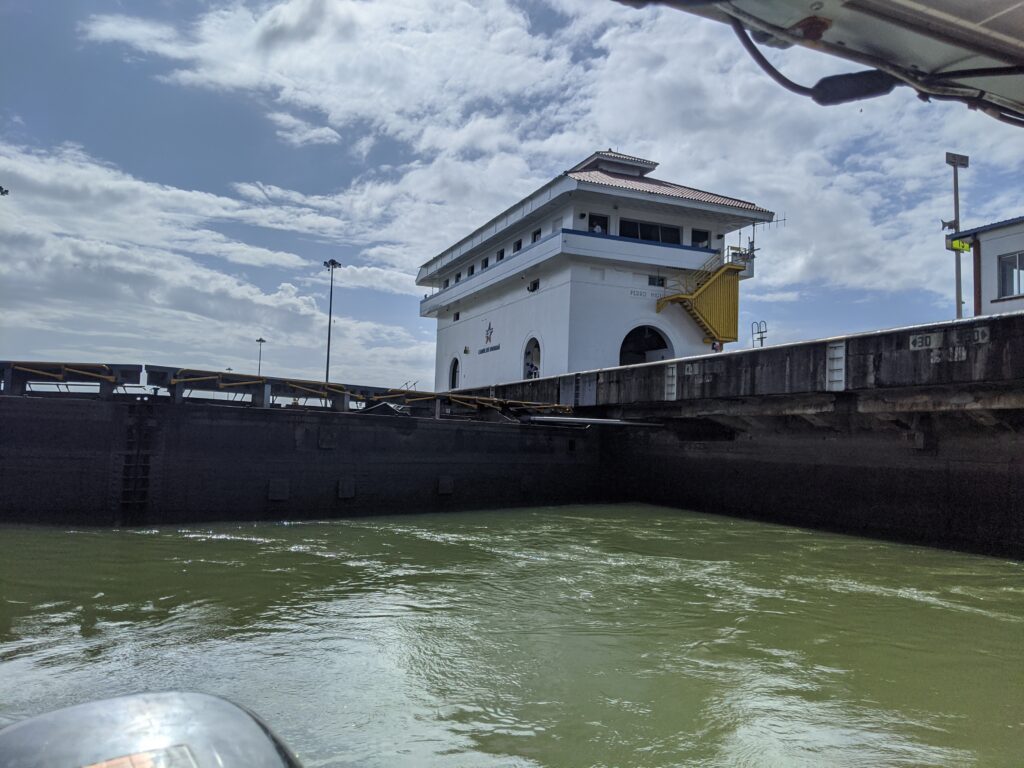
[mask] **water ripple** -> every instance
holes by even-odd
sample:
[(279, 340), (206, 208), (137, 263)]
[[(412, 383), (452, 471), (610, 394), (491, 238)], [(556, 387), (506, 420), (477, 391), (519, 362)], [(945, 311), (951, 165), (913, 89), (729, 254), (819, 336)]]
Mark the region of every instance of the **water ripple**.
[(182, 688), (218, 693), (250, 706), (272, 723), (309, 766), (710, 766), (1011, 765), (1024, 751), (1022, 564), (638, 505), (619, 505), (273, 524), (200, 526), (123, 531), (0, 529), (0, 725), (55, 707), (130, 691)]

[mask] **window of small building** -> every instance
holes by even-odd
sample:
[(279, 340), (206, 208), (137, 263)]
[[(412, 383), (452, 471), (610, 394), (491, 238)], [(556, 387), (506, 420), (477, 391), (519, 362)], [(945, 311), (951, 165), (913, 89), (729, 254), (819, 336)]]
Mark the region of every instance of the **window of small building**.
[(1020, 295), (1024, 292), (1024, 252), (998, 256), (998, 298)]
[(539, 227), (531, 233), (531, 243), (536, 243), (541, 239), (542, 231)]
[(622, 219), (619, 224), (619, 236), (666, 244), (673, 244), (677, 245), (681, 243), (681, 231), (679, 227), (659, 224), (650, 222), (644, 222)]
[(534, 292), (538, 290), (540, 285), (540, 279), (533, 279), (529, 284), (527, 288), (528, 292)]
[(520, 251), (522, 248), (522, 239), (517, 239), (513, 244), (512, 249), (513, 253)]
[(590, 213), (588, 223), (588, 230), (597, 234), (608, 234), (609, 230), (609, 220), (607, 215), (591, 214)]
[(695, 247), (699, 247), (710, 248), (710, 231), (698, 229), (693, 229), (691, 236), (691, 245)]
[(481, 263), (481, 268), (482, 270), (488, 268), (489, 264), (489, 257), (484, 257)]
[(467, 277), (472, 276), (475, 272), (475, 265), (469, 265), (467, 269)]
[(448, 288), (450, 285), (450, 280), (449, 278), (445, 278), (443, 282), (443, 288)]
[(655, 287), (665, 287), (665, 277), (663, 276), (648, 275), (648, 285)]
[(499, 262), (503, 260), (505, 256), (505, 249), (501, 247), (496, 253), (496, 262)]
[(453, 322), (456, 322), (460, 320), (460, 312), (456, 311), (453, 315)]
[(455, 283), (457, 283), (461, 281), (462, 277), (462, 273), (458, 272), (455, 276)]

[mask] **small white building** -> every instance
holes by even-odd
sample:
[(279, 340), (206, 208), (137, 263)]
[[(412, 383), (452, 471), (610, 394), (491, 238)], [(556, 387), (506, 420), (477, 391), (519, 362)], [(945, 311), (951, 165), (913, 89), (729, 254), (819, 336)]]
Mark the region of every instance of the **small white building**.
[(752, 203), (649, 177), (657, 163), (608, 150), (594, 153), (421, 266), (416, 283), (434, 290), (421, 301), (421, 315), (438, 319), (435, 390), (442, 391), (698, 354), (737, 338), (738, 282), (754, 275), (753, 247), (727, 246), (725, 237), (744, 228), (773, 220), (773, 213)]
[(1024, 216), (989, 224), (947, 236), (947, 247), (951, 247), (952, 241), (957, 240), (970, 246), (973, 259), (974, 291), (974, 316), (1002, 313), (1024, 309)]

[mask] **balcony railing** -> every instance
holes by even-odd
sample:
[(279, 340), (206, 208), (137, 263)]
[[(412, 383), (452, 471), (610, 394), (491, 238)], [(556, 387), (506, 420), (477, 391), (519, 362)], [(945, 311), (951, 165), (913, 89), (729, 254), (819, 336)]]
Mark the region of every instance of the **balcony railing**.
[[(458, 282), (453, 281), (447, 286), (425, 296), (421, 303), (432, 301), (444, 294), (454, 293), (471, 281), (486, 275), (492, 274), (495, 269), (532, 254), (538, 248), (556, 237), (569, 236), (598, 240), (609, 244), (618, 243), (629, 246), (628, 250), (635, 248), (645, 248), (668, 249), (672, 252), (684, 252), (692, 257), (722, 257), (722, 252), (698, 246), (655, 242), (620, 236), (562, 228), (543, 237), (535, 243), (531, 243), (516, 252), (507, 254), (502, 261), (492, 261), (485, 269), (478, 266), (474, 274), (465, 276)], [(696, 260), (692, 267), (683, 266), (684, 269), (695, 269), (700, 262)], [(730, 256), (730, 260), (739, 259), (740, 255)], [(739, 249), (729, 248), (730, 253)], [(678, 268), (678, 264), (666, 265)], [(614, 253), (610, 252), (606, 256), (612, 257)]]

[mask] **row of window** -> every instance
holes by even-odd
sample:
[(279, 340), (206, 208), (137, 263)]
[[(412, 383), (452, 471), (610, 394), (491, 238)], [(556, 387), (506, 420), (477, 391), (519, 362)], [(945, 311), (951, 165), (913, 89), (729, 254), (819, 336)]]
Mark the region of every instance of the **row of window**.
[(998, 260), (998, 297), (1001, 298), (1020, 295), (1024, 294), (1024, 251), (1019, 253), (1002, 255)]
[(653, 242), (677, 245), (681, 244), (681, 227), (621, 219), (619, 225), (619, 236)]
[[(619, 225), (619, 236), (651, 242), (658, 242), (664, 244), (678, 245), (682, 244), (682, 231), (680, 227), (625, 219), (621, 219)], [(691, 232), (691, 246), (709, 248), (711, 234), (708, 230), (694, 229)]]
[[(451, 284), (460, 282), (464, 274), (460, 271), (455, 274), (454, 278), (445, 278), (442, 288), (448, 288)], [(494, 264), (498, 263), (504, 260), (506, 251), (505, 248), (499, 248), (494, 255)], [(513, 254), (522, 250), (523, 244), (523, 239), (519, 238), (513, 242), (511, 249)], [(539, 227), (531, 233), (531, 243), (536, 243), (541, 239), (542, 231)], [(479, 267), (481, 271), (487, 269), (491, 263), (491, 257), (484, 257), (480, 262)], [(474, 275), (476, 271), (476, 264), (470, 264), (466, 270), (466, 277)]]
[[(619, 236), (649, 242), (676, 245), (682, 244), (682, 227), (633, 220), (622, 218), (619, 223)], [(589, 214), (588, 229), (597, 234), (608, 233), (609, 221), (607, 216), (596, 214)], [(691, 245), (695, 247), (711, 248), (711, 234), (709, 230), (691, 229)], [(454, 283), (459, 283), (463, 277), (462, 271), (455, 273), (454, 278), (445, 278), (442, 288), (447, 288)], [(540, 241), (543, 229), (537, 228), (531, 232), (530, 239), (531, 244)], [(505, 257), (505, 248), (499, 248), (494, 255), (494, 263), (502, 262)], [(511, 249), (513, 254), (521, 250), (523, 246), (523, 239), (519, 238), (513, 242)], [(491, 257), (484, 257), (478, 266), (482, 271), (491, 265)], [(474, 263), (466, 268), (466, 277), (474, 275), (477, 267)], [(552, 225), (552, 231), (561, 224), (557, 219)]]

